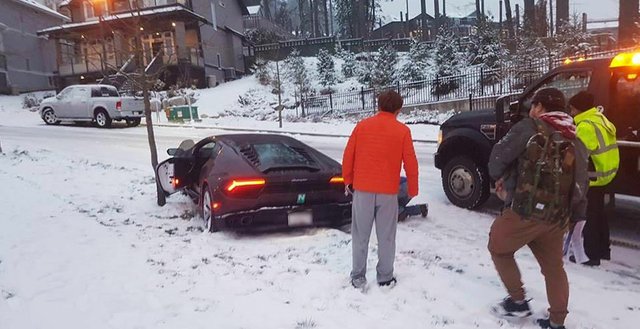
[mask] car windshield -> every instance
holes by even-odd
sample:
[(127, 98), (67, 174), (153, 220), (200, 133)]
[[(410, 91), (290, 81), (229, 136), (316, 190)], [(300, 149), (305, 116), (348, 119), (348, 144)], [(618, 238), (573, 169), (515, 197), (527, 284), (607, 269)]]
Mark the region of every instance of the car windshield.
[(261, 164), (268, 167), (273, 166), (297, 166), (299, 165), (306, 166), (314, 164), (307, 157), (300, 152), (282, 143), (266, 143), (262, 144), (254, 144), (252, 145), (257, 154)]

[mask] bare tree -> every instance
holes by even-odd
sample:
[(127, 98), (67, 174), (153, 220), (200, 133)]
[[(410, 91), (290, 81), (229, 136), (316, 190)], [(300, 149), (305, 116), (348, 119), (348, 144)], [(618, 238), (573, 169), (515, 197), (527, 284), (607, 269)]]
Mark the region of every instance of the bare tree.
[[(151, 26), (152, 22), (144, 20), (138, 2), (129, 2), (131, 16), (126, 19), (114, 15), (110, 17), (116, 17), (107, 22), (111, 25), (117, 25), (117, 30), (110, 31), (111, 34), (120, 33), (133, 37), (129, 48), (118, 50), (114, 47), (114, 56), (131, 60), (135, 63), (135, 70), (124, 72), (107, 61), (104, 49), (104, 38), (101, 42), (102, 48), (100, 58), (102, 66), (106, 68), (103, 72), (116, 72), (114, 78), (122, 80), (121, 89), (124, 85), (133, 95), (142, 95), (144, 106), (144, 112), (152, 169), (154, 173), (158, 164), (158, 155), (152, 119), (151, 98), (151, 91), (161, 75), (168, 69), (165, 63), (157, 64), (153, 74), (147, 70), (162, 57), (168, 56), (169, 64), (177, 54), (165, 54), (163, 50), (156, 54), (152, 54), (152, 61), (145, 67), (145, 50), (142, 46), (142, 37), (145, 25)], [(163, 205), (167, 202), (164, 192), (156, 178), (157, 198), (158, 205)], [(103, 76), (103, 81), (111, 81), (111, 77)], [(107, 24), (102, 20), (99, 24)]]

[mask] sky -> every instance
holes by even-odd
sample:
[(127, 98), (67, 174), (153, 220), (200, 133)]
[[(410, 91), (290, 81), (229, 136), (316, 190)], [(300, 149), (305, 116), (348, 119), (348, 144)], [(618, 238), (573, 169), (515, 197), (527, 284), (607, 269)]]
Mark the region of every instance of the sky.
[[(589, 19), (618, 18), (618, 4), (619, 0), (570, 0), (570, 11), (580, 14), (586, 12)], [(459, 16), (465, 16), (471, 13), (475, 10), (475, 1), (463, 0), (447, 0), (447, 14), (452, 17)], [(381, 8), (388, 21), (399, 19), (400, 11), (406, 12), (407, 0), (381, 0)], [(499, 14), (499, 0), (485, 0), (485, 10), (497, 19)], [(408, 0), (410, 17), (416, 16), (420, 11), (420, 0)], [(434, 0), (426, 0), (427, 4), (427, 13), (433, 14)], [(519, 4), (523, 8), (523, 0), (512, 0), (512, 7), (515, 15), (515, 4)], [(555, 0), (552, 1), (555, 7)], [(442, 12), (442, 4), (440, 9)]]

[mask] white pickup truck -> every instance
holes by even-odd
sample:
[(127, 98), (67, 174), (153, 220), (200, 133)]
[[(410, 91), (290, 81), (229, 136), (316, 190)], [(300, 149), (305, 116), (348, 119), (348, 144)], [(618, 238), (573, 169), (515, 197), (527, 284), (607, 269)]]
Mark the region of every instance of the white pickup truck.
[(120, 121), (124, 119), (129, 127), (138, 126), (144, 114), (144, 103), (142, 99), (136, 99), (132, 97), (121, 97), (115, 87), (108, 85), (72, 85), (62, 90), (57, 96), (44, 99), (39, 108), (40, 115), (46, 124), (51, 125), (59, 124), (62, 121), (87, 122), (94, 122), (98, 127), (105, 128), (110, 127), (113, 120)]

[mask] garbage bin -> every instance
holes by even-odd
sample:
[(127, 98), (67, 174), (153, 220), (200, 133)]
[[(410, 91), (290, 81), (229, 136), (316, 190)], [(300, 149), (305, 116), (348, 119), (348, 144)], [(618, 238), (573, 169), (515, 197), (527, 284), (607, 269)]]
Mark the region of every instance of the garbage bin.
[(189, 107), (188, 105), (183, 105), (181, 106), (175, 106), (171, 107), (167, 113), (167, 117), (169, 121), (176, 121), (181, 122), (185, 120), (191, 120), (191, 115), (193, 114), (193, 120), (199, 120), (198, 110), (198, 106), (193, 106)]

